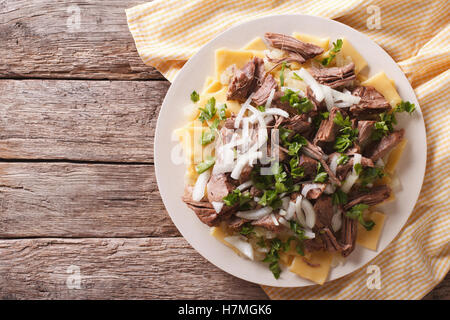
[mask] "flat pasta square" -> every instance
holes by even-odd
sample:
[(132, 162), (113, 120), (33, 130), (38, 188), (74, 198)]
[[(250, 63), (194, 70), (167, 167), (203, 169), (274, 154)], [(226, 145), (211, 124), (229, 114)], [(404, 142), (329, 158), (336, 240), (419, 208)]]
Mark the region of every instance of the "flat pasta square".
[(306, 257), (298, 256), (294, 257), (292, 264), (290, 266), (289, 270), (297, 274), (302, 277), (321, 285), (325, 282), (328, 277), (329, 272), (331, 267), (332, 258), (332, 254), (328, 252), (321, 251), (317, 251), (312, 253), (309, 259), (304, 258)]
[(361, 246), (371, 250), (376, 251), (377, 247), (382, 231), (386, 217), (383, 213), (379, 212), (371, 212), (367, 215), (366, 219), (370, 219), (375, 222), (375, 226), (369, 231), (364, 228), (361, 224), (358, 224), (357, 228), (357, 236), (356, 243)]

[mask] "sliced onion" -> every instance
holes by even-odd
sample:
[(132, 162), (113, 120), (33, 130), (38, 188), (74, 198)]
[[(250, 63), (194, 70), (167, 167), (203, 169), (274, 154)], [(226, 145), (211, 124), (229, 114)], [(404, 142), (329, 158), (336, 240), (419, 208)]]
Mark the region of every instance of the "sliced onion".
[(286, 86), (282, 86), (284, 87), (281, 87), (281, 91), (284, 92), (288, 90), (290, 90), (302, 97), (306, 97), (305, 93), (301, 90), (299, 89)]
[(312, 183), (314, 184), (305, 184), (303, 187), (301, 194), (306, 198), (309, 191), (313, 189), (322, 188), (323, 185), (322, 184), (318, 184)]
[(314, 226), (316, 221), (316, 214), (314, 209), (313, 206), (309, 200), (305, 198), (305, 199), (302, 200), (302, 208), (305, 214), (305, 221), (306, 227), (311, 228), (311, 230)]
[(342, 212), (340, 209), (336, 209), (338, 210), (333, 214), (331, 222), (331, 225), (334, 232), (335, 232), (339, 231), (342, 225)]
[(289, 228), (290, 228), (290, 224), (289, 223), (284, 217), (281, 217), (278, 219), (279, 223), (280, 223), (285, 226)]
[(274, 214), (270, 214), (270, 216), (275, 226), (279, 226), (279, 223)]
[(324, 190), (324, 193), (327, 194), (333, 194), (335, 192), (336, 188), (333, 184), (327, 184)]
[(284, 209), (280, 209), (279, 211), (279, 215), (283, 216), (283, 217), (287, 215), (287, 213)]
[(355, 153), (353, 159), (353, 167), (357, 164), (361, 164), (362, 156), (361, 154)]
[(309, 239), (313, 239), (315, 238), (315, 234), (312, 230), (308, 229), (304, 229), (303, 232), (304, 230), (304, 234), (305, 238)]
[(335, 155), (331, 158), (330, 167), (329, 165), (330, 170), (334, 173), (332, 174), (336, 174), (337, 167), (338, 165), (337, 161), (339, 157), (338, 158), (338, 154), (333, 154)]
[(289, 114), (285, 111), (279, 108), (271, 108), (269, 109), (265, 109), (267, 110), (263, 113), (266, 115), (278, 115), (287, 118), (289, 117)]
[(384, 167), (385, 164), (383, 160), (381, 158), (377, 160), (375, 165), (378, 167)]
[(253, 93), (252, 93), (241, 107), (241, 108), (237, 116), (236, 117), (234, 125), (235, 129), (239, 128), (240, 123), (248, 106), (250, 106), (251, 98), (252, 100)]
[(304, 227), (306, 226), (306, 222), (304, 214), (302, 208), (302, 198), (303, 198), (300, 194), (296, 199), (295, 205), (296, 211), (296, 215), (298, 220), (300, 224)]
[(224, 203), (222, 202), (217, 202), (214, 201), (210, 203), (212, 204), (214, 209), (217, 212), (215, 213), (220, 213), (224, 205)]
[(334, 101), (336, 102), (340, 101), (345, 103), (349, 103), (350, 105), (357, 104), (360, 102), (361, 98), (357, 96), (355, 96), (350, 93), (343, 93), (337, 90), (332, 89), (330, 88)]
[(342, 183), (341, 189), (344, 193), (348, 193), (356, 181), (358, 180), (359, 176), (357, 175), (352, 171), (347, 177), (343, 184)]
[(192, 195), (192, 199), (195, 201), (201, 201), (205, 194), (205, 191), (207, 183), (210, 177), (210, 170), (207, 170), (199, 175), (195, 184)]
[(318, 102), (321, 102), (324, 98), (324, 94), (322, 89), (321, 86), (307, 70), (303, 68), (301, 68), (298, 73), (298, 74), (311, 89), (313, 91), (315, 98)]
[(223, 239), (227, 242), (243, 254), (243, 255), (251, 260), (254, 260), (254, 253), (253, 248), (250, 243), (246, 241), (240, 236), (228, 236), (230, 237), (226, 237)]
[(272, 212), (274, 210), (269, 206), (261, 208), (245, 211), (239, 211), (236, 213), (236, 217), (237, 216), (244, 219), (253, 220), (257, 220), (266, 216)]
[(286, 220), (291, 220), (295, 217), (296, 213), (296, 210), (295, 203), (291, 201), (289, 201), (289, 205), (287, 211)]
[(268, 115), (264, 117), (264, 122), (265, 120), (266, 125), (270, 123), (273, 119), (273, 116), (272, 115)]
[(270, 108), (272, 103), (273, 98), (275, 93), (275, 89), (273, 88), (270, 93), (265, 105), (265, 108), (266, 110)]
[(252, 180), (248, 180), (250, 181), (247, 181), (238, 186), (237, 189), (240, 189), (238, 190), (242, 191), (252, 186), (253, 184)]
[(282, 208), (287, 211), (289, 206), (290, 198), (288, 197), (281, 197), (281, 194), (280, 196), (282, 203)]
[(400, 179), (399, 180), (398, 176), (394, 175), (392, 178), (392, 180), (390, 186), (392, 189), (392, 191), (397, 192), (402, 190), (402, 187)]
[(258, 158), (262, 157), (262, 152), (251, 152), (251, 151), (239, 157), (239, 158), (231, 174), (231, 178), (238, 180), (240, 176), (243, 169), (247, 163), (252, 164), (254, 160), (258, 159)]
[(324, 97), (325, 101), (328, 111), (331, 111), (332, 107), (333, 109), (334, 101), (333, 96), (331, 90), (332, 89), (328, 86), (322, 85), (321, 87), (324, 94)]

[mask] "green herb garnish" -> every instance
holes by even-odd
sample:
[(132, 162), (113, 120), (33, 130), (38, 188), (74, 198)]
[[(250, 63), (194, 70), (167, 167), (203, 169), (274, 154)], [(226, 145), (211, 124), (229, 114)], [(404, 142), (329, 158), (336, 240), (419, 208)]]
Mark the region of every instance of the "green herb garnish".
[(194, 90), (191, 94), (190, 97), (191, 101), (195, 103), (199, 100), (200, 97), (198, 93)]
[(338, 189), (334, 192), (336, 193), (333, 193), (332, 198), (333, 205), (345, 205), (348, 201), (348, 199), (347, 194), (340, 189)]
[(216, 106), (215, 108), (216, 101), (214, 97), (211, 97), (207, 102), (205, 106), (205, 108), (199, 108), (201, 112), (200, 113), (199, 120), (203, 122), (207, 120), (211, 120), (213, 118), (217, 111)]
[(293, 72), (293, 74), (292, 78), (296, 79), (297, 80), (303, 81), (303, 79), (295, 72)]
[(325, 58), (321, 61), (322, 65), (327, 66), (328, 66), (335, 57), (337, 53), (341, 50), (343, 43), (342, 39), (337, 39), (336, 42), (334, 42), (332, 43), (333, 47), (330, 51), (330, 52), (329, 56)]
[(308, 99), (307, 98), (301, 97), (297, 93), (290, 89), (286, 89), (283, 96), (280, 98), (281, 102), (288, 102), (290, 106), (296, 109), (298, 113), (306, 113), (313, 109), (314, 107), (313, 103)]
[(207, 157), (205, 161), (200, 163), (195, 167), (198, 174), (200, 174), (204, 172), (213, 166), (215, 162), (215, 158), (210, 156), (208, 157)]
[(343, 165), (347, 163), (349, 160), (349, 159), (348, 155), (344, 154), (342, 154), (338, 157), (337, 162), (338, 165)]
[(283, 62), (282, 65), (280, 75), (280, 86), (284, 86), (284, 73), (286, 66), (286, 62)]
[(362, 226), (367, 230), (369, 231), (375, 226), (374, 222), (370, 220), (366, 221), (363, 216), (364, 209), (365, 210), (369, 208), (369, 206), (365, 204), (358, 204), (354, 206), (353, 206), (350, 210), (346, 212), (346, 214), (349, 218), (353, 219), (357, 219)]
[(247, 222), (243, 224), (239, 232), (241, 232), (239, 233), (246, 236), (256, 233), (253, 231), (254, 227), (250, 222)]

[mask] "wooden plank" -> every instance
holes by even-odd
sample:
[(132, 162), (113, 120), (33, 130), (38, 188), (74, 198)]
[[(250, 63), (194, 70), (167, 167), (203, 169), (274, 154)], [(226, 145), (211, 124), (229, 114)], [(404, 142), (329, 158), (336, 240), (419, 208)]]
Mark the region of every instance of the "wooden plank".
[(183, 238), (154, 238), (122, 239), (39, 239), (17, 240), (0, 240), (0, 255), (2, 259), (0, 266), (0, 299), (172, 299), (268, 299), (259, 286), (236, 278), (222, 271), (208, 262), (191, 248)]
[(113, 81), (59, 80), (0, 80), (0, 158), (7, 159), (64, 159), (86, 161), (127, 162), (153, 162), (153, 140), (158, 112), (169, 85), (168, 81)]
[[(125, 9), (146, 2), (137, 0), (109, 0), (106, 6), (103, 0), (67, 1), (39, 0), (30, 1), (24, 0), (8, 0), (0, 2), (0, 54), (2, 63), (0, 63), (0, 78), (51, 78), (68, 79), (73, 78), (106, 79), (163, 79), (162, 75), (153, 68), (143, 64), (136, 50), (134, 42), (127, 26)], [(79, 10), (79, 28), (74, 24), (77, 20), (77, 10)]]
[(450, 273), (449, 273), (442, 282), (423, 298), (425, 300), (450, 300)]
[[(13, 163), (0, 163), (0, 238), (45, 237), (144, 237), (148, 236), (171, 237), (180, 235), (166, 211), (158, 192), (153, 165), (116, 165), (53, 163)], [(186, 214), (191, 212), (186, 208)], [(192, 212), (192, 218), (196, 218)]]

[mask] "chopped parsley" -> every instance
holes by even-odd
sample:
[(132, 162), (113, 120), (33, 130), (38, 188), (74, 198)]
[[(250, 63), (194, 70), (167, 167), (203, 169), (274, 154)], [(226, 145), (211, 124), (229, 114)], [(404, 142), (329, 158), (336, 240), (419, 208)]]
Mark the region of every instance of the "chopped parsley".
[(359, 176), (363, 169), (362, 165), (359, 163), (358, 163), (353, 166), (355, 173)]
[(367, 230), (369, 231), (375, 226), (374, 222), (370, 220), (366, 221), (363, 216), (364, 209), (365, 210), (369, 208), (369, 206), (365, 204), (358, 204), (354, 206), (350, 209), (350, 210), (346, 212), (346, 214), (349, 218), (353, 219), (358, 220), (361, 225)]
[(280, 208), (282, 203), (280, 197), (279, 199), (278, 192), (275, 190), (265, 190), (263, 195), (258, 203), (259, 204), (263, 206), (270, 206), (274, 209), (276, 209)]
[(372, 183), (376, 180), (381, 178), (385, 175), (383, 169), (382, 169), (378, 167), (366, 167), (362, 172), (359, 178), (362, 185), (365, 186)]
[(295, 72), (293, 72), (292, 78), (296, 79), (297, 80), (303, 81), (303, 79)]
[(345, 165), (349, 160), (349, 159), (348, 155), (344, 154), (341, 154), (338, 158), (337, 160), (337, 164), (340, 165)]
[(226, 118), (226, 112), (227, 106), (228, 105), (224, 104), (220, 107), (219, 108), (218, 112), (219, 110), (218, 117), (219, 115), (219, 120), (225, 120)]
[(290, 172), (292, 177), (295, 178), (300, 178), (304, 177), (304, 168), (303, 166), (299, 166), (299, 159), (298, 155), (296, 155), (292, 157), (289, 162), (290, 168)]
[(215, 119), (213, 123), (210, 127), (210, 130), (208, 131), (203, 131), (201, 136), (201, 140), (200, 141), (201, 145), (206, 145), (214, 141), (215, 137), (215, 133), (218, 127), (220, 121), (219, 119)]
[(286, 89), (283, 96), (280, 98), (281, 102), (288, 102), (290, 106), (296, 109), (298, 113), (306, 113), (313, 109), (315, 107), (314, 106), (310, 100), (306, 98), (302, 97), (300, 97), (297, 93), (290, 89)]
[(268, 263), (269, 263), (269, 268), (272, 272), (275, 278), (278, 279), (281, 273), (281, 269), (279, 263), (279, 252), (280, 250), (284, 250), (284, 245), (283, 243), (280, 239), (276, 238), (272, 239), (270, 245), (270, 249), (263, 261), (263, 262)]
[(340, 189), (338, 189), (333, 193), (332, 198), (333, 205), (345, 205), (348, 201), (348, 199), (347, 194)]
[(315, 183), (322, 183), (326, 181), (328, 177), (328, 175), (327, 173), (323, 171), (323, 168), (320, 162), (318, 162), (317, 169), (317, 174), (314, 180)]
[(200, 97), (198, 93), (194, 90), (191, 94), (190, 97), (191, 101), (195, 103), (199, 100)]
[(201, 112), (200, 113), (199, 120), (203, 122), (207, 120), (211, 120), (215, 115), (217, 111), (216, 106), (215, 108), (216, 101), (214, 97), (211, 97), (207, 102), (205, 106), (205, 108), (199, 108)]
[(286, 66), (286, 62), (283, 62), (282, 65), (280, 75), (280, 86), (284, 86), (284, 79), (285, 81), (284, 73)]
[(250, 205), (249, 202), (251, 201), (251, 197), (249, 191), (242, 193), (240, 189), (235, 189), (223, 198), (225, 205), (229, 206), (233, 206), (237, 203), (239, 203), (239, 208), (243, 210), (245, 210), (250, 209)]
[(337, 39), (336, 42), (334, 42), (332, 43), (333, 47), (330, 51), (330, 52), (329, 56), (325, 58), (321, 61), (322, 65), (327, 66), (328, 66), (335, 57), (336, 55), (342, 48), (343, 43), (342, 39)]
[(239, 232), (241, 232), (239, 233), (246, 236), (256, 233), (253, 231), (254, 227), (250, 222), (247, 222), (243, 224)]
[(394, 110), (396, 112), (407, 112), (410, 114), (415, 111), (415, 104), (413, 104), (408, 101), (401, 101), (396, 107)]
[(206, 171), (210, 168), (215, 164), (215, 159), (216, 158), (209, 156), (202, 162), (198, 164), (195, 168), (197, 173), (200, 174)]
[(394, 131), (394, 126), (397, 122), (395, 115), (397, 113), (406, 112), (410, 114), (415, 111), (415, 105), (407, 101), (401, 101), (394, 109), (391, 113), (384, 112), (379, 115), (380, 120), (375, 123), (373, 132), (371, 136), (372, 140), (379, 140), (383, 137)]
[(333, 120), (334, 122), (342, 128), (338, 131), (341, 133), (337, 137), (334, 145), (334, 149), (340, 153), (342, 153), (346, 150), (352, 145), (354, 140), (356, 139), (358, 134), (358, 130), (352, 128), (351, 121), (348, 115), (345, 119), (339, 110)]
[(263, 105), (261, 105), (257, 107), (259, 111), (264, 112), (265, 112), (265, 106)]
[[(304, 256), (304, 249), (303, 242), (306, 238), (305, 239), (304, 231), (301, 227), (298, 222), (291, 220), (290, 222), (289, 220), (290, 228), (294, 233), (295, 235), (294, 239), (298, 241), (296, 248), (296, 250), (300, 255)], [(290, 244), (290, 242), (291, 238), (288, 239), (288, 244)]]

